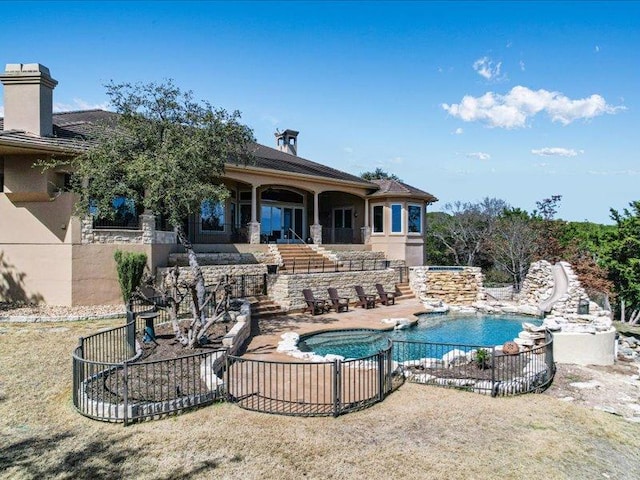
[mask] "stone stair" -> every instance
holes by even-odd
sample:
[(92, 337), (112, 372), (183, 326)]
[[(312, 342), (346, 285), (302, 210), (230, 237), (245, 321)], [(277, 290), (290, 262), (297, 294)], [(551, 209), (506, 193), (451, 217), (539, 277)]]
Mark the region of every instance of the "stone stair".
[(395, 285), (397, 296), (396, 298), (402, 300), (416, 298), (415, 294), (411, 289), (408, 282), (403, 283), (399, 283)]
[(260, 319), (267, 318), (278, 315), (284, 313), (279, 305), (274, 302), (267, 296), (262, 295), (260, 296), (251, 297), (247, 300), (249, 300), (251, 307), (251, 311), (252, 319)]
[(306, 245), (294, 244), (288, 244), (284, 245), (276, 245), (282, 262), (278, 273), (290, 274), (288, 273), (311, 273), (327, 271), (328, 272), (334, 271), (336, 267), (336, 263), (318, 252)]

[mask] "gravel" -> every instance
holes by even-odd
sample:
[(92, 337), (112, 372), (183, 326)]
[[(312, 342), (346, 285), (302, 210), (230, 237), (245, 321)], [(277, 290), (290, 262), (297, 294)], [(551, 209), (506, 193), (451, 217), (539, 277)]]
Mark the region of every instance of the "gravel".
[(126, 315), (124, 306), (120, 304), (116, 305), (70, 306), (40, 305), (33, 305), (14, 303), (0, 302), (0, 321), (10, 321), (23, 322), (76, 320), (100, 318), (114, 318)]

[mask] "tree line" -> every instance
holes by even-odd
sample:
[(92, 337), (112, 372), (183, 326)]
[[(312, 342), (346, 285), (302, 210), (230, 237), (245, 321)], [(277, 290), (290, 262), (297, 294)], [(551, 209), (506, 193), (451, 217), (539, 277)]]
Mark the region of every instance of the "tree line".
[(428, 213), (427, 263), (433, 265), (461, 265), (482, 267), (488, 282), (511, 283), (519, 290), (531, 263), (543, 259), (553, 263), (563, 259), (572, 264), (583, 285), (590, 294), (602, 293), (608, 295), (619, 305), (623, 301), (634, 310), (640, 309), (640, 201), (633, 201), (622, 212), (611, 209), (612, 226), (586, 222), (570, 222), (555, 218), (562, 198), (560, 194), (536, 202), (536, 208), (531, 212), (512, 206), (500, 199), (486, 198), (477, 202), (456, 202), (445, 204), (443, 211)]

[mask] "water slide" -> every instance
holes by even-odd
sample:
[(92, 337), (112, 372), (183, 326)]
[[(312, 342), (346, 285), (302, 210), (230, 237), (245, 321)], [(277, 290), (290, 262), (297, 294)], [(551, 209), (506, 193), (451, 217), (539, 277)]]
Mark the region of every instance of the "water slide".
[(552, 294), (549, 298), (541, 302), (538, 307), (541, 312), (548, 313), (552, 310), (554, 304), (563, 296), (568, 292), (568, 277), (566, 271), (561, 263), (556, 263), (553, 267), (552, 273), (554, 282), (554, 286)]

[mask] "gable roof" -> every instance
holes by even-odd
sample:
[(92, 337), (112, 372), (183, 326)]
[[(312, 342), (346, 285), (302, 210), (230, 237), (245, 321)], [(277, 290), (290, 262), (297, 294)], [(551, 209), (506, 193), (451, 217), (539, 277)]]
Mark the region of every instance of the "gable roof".
[(377, 191), (369, 195), (369, 198), (395, 196), (408, 196), (421, 198), (430, 203), (436, 202), (438, 199), (429, 193), (397, 180), (391, 179), (375, 179), (370, 181), (376, 184), (380, 187)]

